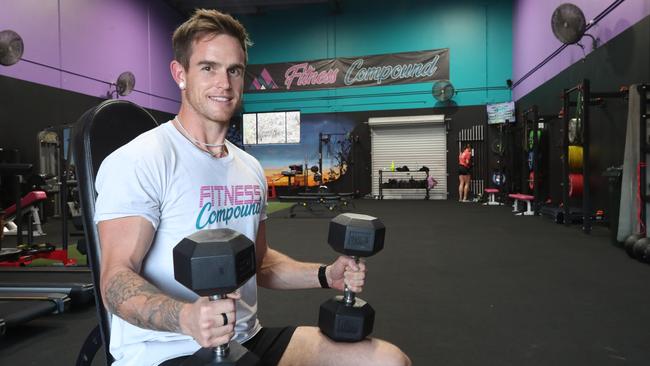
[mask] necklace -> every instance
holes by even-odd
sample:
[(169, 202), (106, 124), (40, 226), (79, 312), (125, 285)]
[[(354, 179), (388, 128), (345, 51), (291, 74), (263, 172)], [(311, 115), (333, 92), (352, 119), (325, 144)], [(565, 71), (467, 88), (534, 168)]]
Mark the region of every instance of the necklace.
[(189, 140), (198, 145), (201, 145), (207, 147), (221, 147), (225, 146), (225, 143), (216, 144), (204, 143), (199, 141), (195, 139), (186, 131), (177, 115), (173, 120), (177, 121), (182, 131)]

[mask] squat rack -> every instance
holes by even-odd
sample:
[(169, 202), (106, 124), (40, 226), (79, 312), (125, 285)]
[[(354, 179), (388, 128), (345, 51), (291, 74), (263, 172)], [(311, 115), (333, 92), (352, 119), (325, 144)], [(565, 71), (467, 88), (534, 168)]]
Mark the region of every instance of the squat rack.
[[(524, 130), (523, 134), (524, 144), (529, 143), (528, 139), (531, 131), (533, 132), (533, 139), (532, 150), (529, 145), (529, 151), (533, 152), (532, 171), (534, 175), (534, 184), (532, 192), (535, 198), (533, 204), (533, 208), (536, 214), (539, 212), (540, 206), (544, 200), (541, 196), (541, 176), (540, 157), (542, 150), (540, 132), (546, 129), (547, 124), (558, 118), (557, 115), (544, 115), (540, 114), (538, 105), (535, 104), (522, 112), (522, 120), (524, 124)], [(532, 129), (528, 129), (529, 121), (532, 121)], [(530, 178), (524, 175), (522, 180), (526, 181)], [(527, 157), (523, 163), (526, 169)], [(532, 115), (532, 119), (528, 117)]]
[[(537, 104), (532, 106), (522, 112), (522, 118), (524, 126), (523, 132), (524, 150), (526, 145), (528, 145), (528, 153), (532, 152), (533, 156), (531, 171), (532, 171), (535, 180), (532, 192), (536, 201), (539, 201), (539, 171), (538, 164), (539, 160), (538, 156), (539, 152), (539, 127), (538, 125), (539, 113)], [(522, 175), (525, 181), (530, 180), (530, 175), (526, 176), (523, 172), (527, 171), (527, 156), (523, 160), (524, 169), (522, 169)], [(528, 138), (531, 130), (534, 137), (532, 147), (529, 144)], [(538, 211), (536, 202), (534, 202), (533, 206), (536, 213)], [(529, 122), (532, 120), (532, 129), (528, 130)], [(528, 118), (532, 114), (532, 119)]]
[[(564, 224), (569, 226), (573, 219), (570, 208), (569, 201), (569, 167), (568, 150), (569, 144), (568, 129), (570, 117), (570, 107), (576, 107), (581, 118), (582, 132), (582, 166), (583, 180), (582, 203), (582, 229), (584, 233), (590, 234), (592, 226), (592, 208), (590, 196), (590, 175), (591, 171), (589, 163), (590, 149), (590, 119), (589, 106), (602, 104), (605, 98), (623, 98), (627, 96), (627, 91), (609, 92), (592, 92), (590, 88), (590, 81), (584, 78), (582, 82), (568, 89), (563, 89), (563, 114), (562, 137), (562, 149), (560, 154), (562, 165), (562, 198), (564, 206)], [(571, 101), (571, 96), (575, 93), (582, 93), (582, 104), (577, 100)], [(645, 187), (645, 167), (641, 175), (643, 180), (641, 184)], [(643, 122), (640, 136), (645, 136), (645, 125)], [(645, 152), (645, 138), (642, 138), (642, 148)], [(641, 153), (642, 162), (645, 163), (645, 153)]]

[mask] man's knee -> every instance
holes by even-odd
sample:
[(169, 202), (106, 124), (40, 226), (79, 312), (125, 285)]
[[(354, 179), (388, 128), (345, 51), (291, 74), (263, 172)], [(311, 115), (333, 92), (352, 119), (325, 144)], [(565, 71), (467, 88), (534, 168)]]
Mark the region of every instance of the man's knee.
[(410, 366), (412, 365), (411, 361), (407, 355), (400, 349), (396, 346), (391, 344), (387, 344), (380, 353), (376, 354), (376, 360), (371, 364), (375, 365), (390, 366)]

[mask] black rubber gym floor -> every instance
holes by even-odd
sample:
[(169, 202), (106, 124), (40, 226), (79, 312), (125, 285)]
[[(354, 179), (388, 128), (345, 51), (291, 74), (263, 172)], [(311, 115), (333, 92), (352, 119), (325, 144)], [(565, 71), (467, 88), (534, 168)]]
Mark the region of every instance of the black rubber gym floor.
[[(368, 259), (369, 277), (366, 289), (360, 296), (372, 304), (377, 312), (374, 335), (397, 344), (419, 365), (647, 365), (650, 360), (650, 267), (627, 257), (622, 250), (610, 244), (608, 229), (596, 226), (592, 235), (584, 235), (577, 226), (565, 227), (540, 217), (514, 217), (508, 207), (491, 207), (448, 201), (356, 201), (356, 211), (380, 217), (387, 226), (385, 250)], [(72, 365), (84, 338), (96, 323), (94, 307), (83, 310), (37, 320), (0, 338), (0, 363), (27, 365)], [(328, 218), (315, 218), (306, 213), (290, 220), (283, 211), (273, 214), (268, 224), (270, 245), (300, 260), (329, 262), (337, 256), (326, 243)], [(272, 291), (261, 289), (259, 311), (263, 325), (305, 324), (315, 326), (319, 304), (337, 292), (330, 290)]]

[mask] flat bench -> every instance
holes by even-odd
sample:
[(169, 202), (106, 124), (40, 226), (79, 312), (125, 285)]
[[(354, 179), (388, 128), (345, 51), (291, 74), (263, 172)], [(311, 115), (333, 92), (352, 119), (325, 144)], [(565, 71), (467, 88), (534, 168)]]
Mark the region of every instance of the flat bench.
[[(526, 216), (535, 214), (532, 208), (532, 202), (535, 196), (518, 193), (513, 194), (509, 194), (508, 197), (514, 199), (513, 208), (513, 212), (517, 215), (521, 215)], [(526, 211), (520, 212), (518, 208), (519, 201), (526, 202)]]
[(314, 214), (318, 213), (313, 208), (321, 207), (328, 211), (339, 211), (355, 205), (350, 201), (345, 198), (353, 196), (346, 194), (322, 193), (304, 193), (297, 196), (278, 196), (278, 201), (293, 202), (297, 203), (291, 207), (289, 211), (289, 217), (295, 217), (295, 208), (300, 207), (305, 209), (310, 213)]
[(298, 192), (297, 195), (302, 196), (332, 196), (347, 197), (351, 197), (355, 194), (352, 192), (342, 193), (338, 193), (322, 191), (320, 192)]
[(489, 196), (488, 202), (487, 202), (482, 205), (501, 205), (503, 204), (497, 201), (496, 200), (496, 194), (499, 193), (499, 189), (493, 188), (488, 188), (484, 189), (484, 192), (488, 194), (488, 198)]

